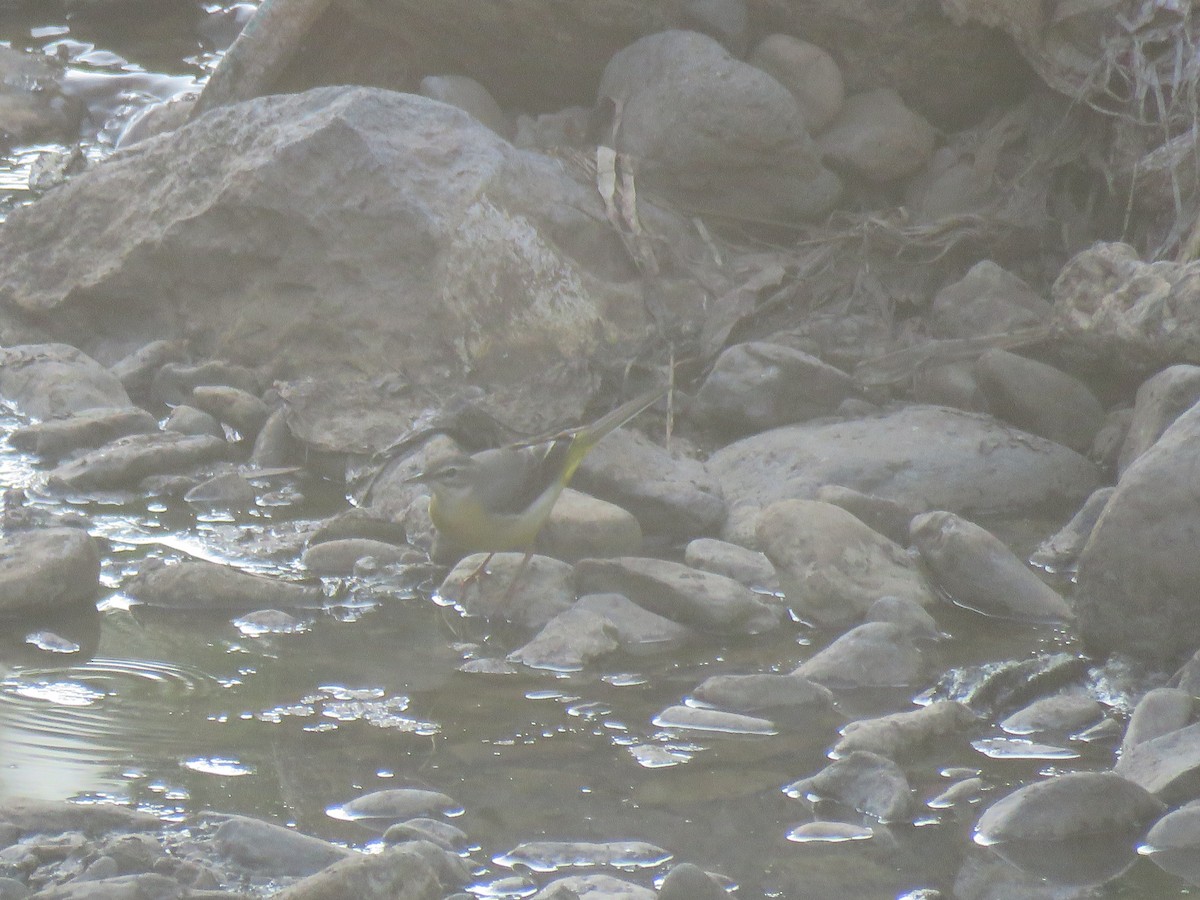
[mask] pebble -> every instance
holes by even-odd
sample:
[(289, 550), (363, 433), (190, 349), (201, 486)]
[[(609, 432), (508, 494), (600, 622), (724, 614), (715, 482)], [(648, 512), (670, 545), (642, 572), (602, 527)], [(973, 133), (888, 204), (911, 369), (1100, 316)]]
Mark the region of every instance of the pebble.
[(1138, 702), (1131, 715), (1121, 743), (1120, 756), (1125, 756), (1134, 746), (1183, 728), (1193, 720), (1194, 700), (1192, 693), (1176, 688), (1165, 687), (1149, 690)]
[(576, 568), (576, 582), (580, 593), (598, 593), (613, 592), (625, 595), (640, 606), (676, 622), (698, 630), (722, 634), (759, 634), (777, 627), (782, 619), (782, 607), (765, 601), (745, 587), (729, 578), (666, 560), (637, 557), (621, 557), (607, 560), (590, 559), (581, 561)]
[(212, 415), (188, 404), (180, 404), (172, 409), (163, 424), (163, 430), (188, 435), (209, 435), (224, 440), (225, 432), (220, 422)]
[(871, 622), (856, 626), (796, 668), (793, 673), (833, 689), (881, 688), (909, 686), (918, 683), (924, 668), (922, 655), (902, 628), (890, 622)]
[(789, 796), (797, 798), (813, 795), (820, 799), (831, 799), (884, 823), (910, 822), (915, 805), (911, 788), (902, 769), (892, 760), (869, 751), (855, 751), (833, 762), (815, 775), (789, 784), (782, 790)]
[(925, 118), (907, 107), (893, 88), (877, 88), (850, 96), (846, 99), (839, 115), (819, 137), (818, 142), (824, 157), (837, 167), (846, 169), (872, 182), (887, 182), (913, 174), (923, 167), (932, 155), (935, 139), (934, 129)]
[(918, 709), (850, 722), (842, 728), (841, 737), (830, 752), (833, 757), (840, 757), (859, 750), (868, 751), (891, 758), (901, 758), (926, 749), (936, 741), (944, 743), (951, 736), (963, 733), (978, 721), (976, 715), (962, 703), (950, 700), (940, 700)]
[(1117, 462), (1118, 476), (1157, 441), (1173, 422), (1200, 399), (1200, 365), (1177, 364), (1166, 368), (1147, 379), (1138, 389), (1131, 417)]
[(710, 676), (693, 689), (691, 696), (694, 700), (716, 707), (742, 712), (777, 709), (785, 709), (808, 712), (828, 712), (834, 708), (834, 696), (829, 689), (799, 674), (725, 674)]
[(1046, 732), (1069, 734), (1097, 723), (1104, 716), (1104, 707), (1093, 698), (1080, 694), (1067, 694), (1042, 698), (1010, 715), (1000, 722), (1000, 727), (1009, 734), (1018, 735), (1040, 734)]
[(809, 354), (781, 345), (758, 341), (730, 346), (722, 352), (696, 393), (688, 414), (694, 420), (723, 434), (741, 435), (832, 414), (855, 389), (849, 375)]
[(1112, 771), (1172, 805), (1194, 799), (1194, 786), (1200, 775), (1200, 722), (1133, 744), (1118, 760)]
[(775, 591), (779, 589), (778, 578), (774, 567), (764, 553), (713, 538), (697, 538), (688, 542), (684, 552), (684, 561), (688, 566), (728, 577), (752, 589)]
[(587, 663), (605, 656), (620, 648), (621, 643), (607, 619), (602, 615), (576, 605), (559, 613), (548, 621), (531, 641), (510, 653), (507, 658), (511, 662), (519, 663), (535, 668), (564, 672), (581, 670)]

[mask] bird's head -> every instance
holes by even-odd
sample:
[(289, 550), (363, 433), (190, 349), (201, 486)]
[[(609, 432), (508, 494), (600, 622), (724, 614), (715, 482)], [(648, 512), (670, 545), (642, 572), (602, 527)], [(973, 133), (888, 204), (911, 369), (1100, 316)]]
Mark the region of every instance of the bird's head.
[(425, 470), (407, 479), (406, 483), (427, 484), (435, 496), (446, 499), (464, 496), (470, 493), (473, 487), (476, 470), (476, 461), (469, 456), (456, 454), (436, 463)]

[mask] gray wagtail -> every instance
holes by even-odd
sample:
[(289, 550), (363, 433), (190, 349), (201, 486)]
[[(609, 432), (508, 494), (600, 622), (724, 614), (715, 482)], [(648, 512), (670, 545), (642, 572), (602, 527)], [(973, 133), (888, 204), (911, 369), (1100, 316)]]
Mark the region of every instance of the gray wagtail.
[(538, 442), (524, 442), (471, 454), (455, 454), (407, 480), (428, 485), (431, 490), (429, 512), (439, 537), (461, 554), (487, 552), (487, 557), (467, 581), (477, 579), (497, 552), (521, 551), (525, 554), (508, 592), (512, 591), (532, 556), (534, 543), (557, 499), (588, 452), (607, 434), (633, 419), (667, 393), (668, 388), (656, 388), (629, 400), (592, 423), (564, 431)]

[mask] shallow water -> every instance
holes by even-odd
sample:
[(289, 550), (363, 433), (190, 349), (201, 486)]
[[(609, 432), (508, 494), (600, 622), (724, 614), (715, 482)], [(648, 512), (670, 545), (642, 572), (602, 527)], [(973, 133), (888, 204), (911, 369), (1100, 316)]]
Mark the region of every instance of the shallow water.
[[(423, 787), (447, 793), (465, 809), (455, 821), (472, 839), (477, 895), (501, 895), (495, 880), (529, 872), (540, 883), (582, 862), (568, 851), (536, 841), (643, 841), (730, 878), (742, 897), (892, 897), (920, 886), (948, 890), (972, 847), (969, 831), (978, 807), (1044, 772), (1108, 767), (1113, 741), (1069, 741), (1070, 760), (1028, 747), (994, 727), (903, 763), (921, 801), (932, 800), (961, 778), (980, 773), (991, 792), (965, 811), (925, 808), (914, 825), (890, 827), (820, 805), (823, 818), (844, 818), (855, 828), (816, 835), (795, 830), (815, 818), (807, 801), (786, 797), (783, 787), (822, 768), (839, 722), (775, 721), (773, 735), (686, 730), (653, 723), (710, 674), (791, 670), (832, 638), (792, 624), (771, 637), (617, 658), (580, 673), (463, 674), (457, 668), (469, 659), (501, 659), (527, 636), (483, 626), (434, 601), (422, 571), (389, 580), (328, 582), (326, 608), (295, 613), (301, 624), (287, 633), (264, 632), (217, 615), (138, 608), (117, 591), (123, 575), (145, 557), (191, 554), (292, 578), (305, 524), (344, 506), (338, 487), (311, 480), (278, 484), (275, 502), (238, 517), (203, 515), (178, 502), (81, 504), (110, 545), (99, 607), (11, 628), (0, 640), (0, 794), (129, 803), (176, 821), (206, 808), (259, 816), (362, 848), (378, 836), (367, 823), (341, 821), (327, 811), (366, 792), (393, 787)], [(166, 17), (11, 17), (2, 36), (18, 47), (61, 45), (73, 64), (70, 79), (93, 113), (83, 140), (88, 155), (102, 156), (138, 105), (187, 89), (207, 73), (227, 22), (247, 4), (180, 4)], [(929, 650), (934, 672), (1072, 648), (1069, 637), (1050, 629), (990, 620), (946, 605), (936, 611), (940, 626), (953, 637)], [(1184, 896), (1184, 885), (1145, 860), (1130, 859), (1131, 868), (1105, 888), (1106, 896)], [(917, 691), (842, 697), (846, 719), (904, 709)], [(635, 847), (611, 862), (633, 879), (650, 885), (671, 863)], [(32, 461), (0, 444), (0, 477), (7, 486), (36, 486), (40, 475)], [(998, 523), (1005, 538), (1024, 553), (1061, 522)], [(22, 202), (21, 176), (39, 149), (14, 150), (0, 187)], [(279, 552), (265, 559), (247, 552), (246, 533), (270, 532)], [(0, 419), (0, 434), (18, 423), (10, 416)]]

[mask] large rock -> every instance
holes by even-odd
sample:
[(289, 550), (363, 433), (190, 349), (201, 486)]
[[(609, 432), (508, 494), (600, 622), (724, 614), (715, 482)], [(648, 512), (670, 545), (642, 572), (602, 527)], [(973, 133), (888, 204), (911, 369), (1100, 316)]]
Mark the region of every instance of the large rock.
[(1124, 474), (1095, 526), (1079, 560), (1075, 607), (1080, 633), (1088, 650), (1098, 655), (1118, 650), (1156, 663), (1171, 664), (1191, 654), (1200, 644), (1200, 557), (1196, 552), (1196, 536), (1200, 531), (1200, 482), (1193, 476), (1200, 464), (1200, 407), (1192, 407), (1170, 426), (1157, 443), (1134, 461)]
[(1079, 453), (1003, 424), (989, 417), (940, 407), (906, 406), (870, 419), (788, 426), (739, 440), (712, 454), (706, 466), (718, 479), (734, 520), (745, 522), (751, 511), (783, 498), (812, 499), (824, 484), (837, 484), (894, 501), (914, 510), (938, 508), (971, 514), (1002, 513), (1034, 508), (1055, 500), (1077, 505), (1099, 485), (1100, 472)]
[[(420, 97), (367, 88), (330, 87), (216, 109), (177, 131), (138, 143), (10, 217), (0, 230), (0, 300), (29, 314), (48, 317), (95, 353), (114, 357), (152, 339), (185, 334), (198, 346), (236, 362), (260, 364), (273, 376), (301, 371), (381, 376), (397, 370), (444, 383), (447, 368), (467, 367), (480, 383), (511, 387), (547, 385), (544, 427), (566, 421), (582, 404), (563, 374), (603, 345), (610, 357), (620, 339), (641, 340), (649, 323), (635, 267), (605, 215), (594, 185), (576, 179), (562, 162), (515, 148), (460, 110)], [(692, 243), (699, 261), (706, 251), (679, 218), (662, 213), (642, 197), (637, 208), (643, 226), (671, 244)], [(660, 279), (654, 293), (670, 308), (672, 290)], [(394, 390), (384, 402), (403, 403)], [(70, 316), (50, 315), (68, 305)]]

